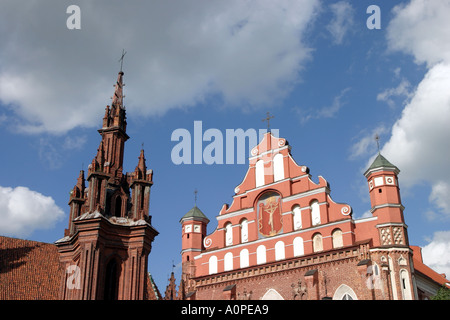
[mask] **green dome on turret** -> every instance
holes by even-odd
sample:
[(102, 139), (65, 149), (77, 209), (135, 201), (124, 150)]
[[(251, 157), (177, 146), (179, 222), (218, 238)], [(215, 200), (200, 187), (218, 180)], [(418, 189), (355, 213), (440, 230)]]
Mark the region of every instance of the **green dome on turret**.
[(195, 218), (206, 219), (209, 223), (209, 220), (203, 212), (195, 205), (192, 209), (187, 212), (181, 219), (180, 222), (183, 220), (190, 218)]
[(386, 169), (390, 169), (397, 172), (397, 174), (400, 170), (394, 165), (390, 162), (383, 156), (379, 153), (373, 162), (363, 175), (367, 176), (368, 173), (376, 169), (381, 168)]

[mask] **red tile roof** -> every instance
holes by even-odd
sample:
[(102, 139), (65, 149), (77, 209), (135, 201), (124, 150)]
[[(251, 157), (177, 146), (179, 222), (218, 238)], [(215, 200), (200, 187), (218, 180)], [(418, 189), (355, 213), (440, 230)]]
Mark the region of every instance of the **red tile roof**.
[(423, 263), (422, 255), (421, 252), (421, 248), (417, 246), (410, 246), (413, 251), (413, 257), (414, 269), (440, 285), (445, 285), (450, 288), (450, 281), (446, 278), (444, 274), (440, 274), (433, 270), (429, 267)]
[(6, 237), (0, 236), (0, 300), (53, 300), (58, 299), (63, 273), (62, 269), (59, 262), (59, 257), (56, 246), (52, 244)]
[[(64, 275), (64, 271), (60, 265), (57, 247), (53, 244), (39, 242), (6, 237), (0, 235), (0, 300), (58, 300)], [(148, 274), (146, 285), (146, 294), (145, 299), (150, 300), (156, 300), (161, 299), (161, 295), (150, 274)]]

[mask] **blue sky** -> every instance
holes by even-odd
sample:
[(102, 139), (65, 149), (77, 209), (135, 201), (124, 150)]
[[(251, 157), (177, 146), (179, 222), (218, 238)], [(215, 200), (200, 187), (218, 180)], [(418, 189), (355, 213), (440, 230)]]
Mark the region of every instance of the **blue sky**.
[[(270, 123), (292, 146), (292, 155), (298, 164), (308, 166), (314, 182), (320, 174), (330, 183), (332, 200), (352, 205), (354, 219), (367, 216), (370, 206), (368, 191), (363, 173), (377, 152), (374, 135), (379, 134), (382, 154), (401, 169), (399, 178), (410, 244), (423, 246), (425, 262), (441, 272), (450, 273), (450, 173), (448, 165), (450, 154), (450, 53), (450, 2), (442, 0), (383, 1), (367, 0), (318, 1), (150, 1), (145, 3), (136, 1), (40, 1), (32, 2), (3, 1), (0, 5), (0, 184), (0, 235), (54, 243), (68, 226), (69, 196), (81, 168), (85, 169), (95, 155), (101, 138), (96, 130), (100, 128), (105, 106), (109, 104), (120, 65), (118, 61), (123, 48), (127, 51), (124, 62), (124, 90), (130, 140), (126, 142), (124, 170), (134, 171), (143, 142), (148, 167), (155, 171), (150, 204), (153, 225), (160, 233), (153, 243), (149, 269), (163, 293), (174, 262), (178, 282), (180, 270), (181, 231), (179, 220), (194, 204), (194, 189), (198, 190), (198, 206), (210, 219), (208, 234), (217, 226), (215, 218), (224, 203), (231, 203), (234, 190), (246, 173), (248, 164), (174, 164), (170, 154), (177, 143), (170, 138), (175, 129), (186, 129), (193, 135), (194, 121), (202, 121), (203, 130), (218, 129), (224, 136), (227, 129), (265, 129), (267, 124), (262, 121), (268, 111), (276, 117)], [(68, 5), (79, 5), (81, 15), (80, 30), (69, 30), (66, 25)], [(371, 4), (381, 9), (381, 29), (367, 29), (366, 22), (371, 15), (365, 12)]]

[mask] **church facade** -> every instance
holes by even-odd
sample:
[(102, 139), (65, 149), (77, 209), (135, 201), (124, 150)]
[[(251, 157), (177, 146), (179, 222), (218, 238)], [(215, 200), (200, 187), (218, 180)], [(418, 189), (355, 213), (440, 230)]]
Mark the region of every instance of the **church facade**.
[(400, 194), (398, 175), (400, 170), (379, 154), (365, 173), (371, 204), (371, 217), (354, 220), (351, 205), (336, 202), (332, 199), (329, 183), (320, 175), (317, 184), (312, 180), (307, 166), (297, 164), (292, 157), (291, 148), (286, 139), (275, 137), (269, 131), (259, 144), (251, 150), (248, 170), (243, 180), (236, 188), (231, 205), (225, 204), (217, 217), (218, 226), (211, 234), (207, 233), (208, 217), (196, 206), (181, 218), (182, 258), (182, 274), (178, 298), (190, 300), (215, 299), (249, 300), (269, 299), (300, 300), (338, 299), (405, 300), (427, 298), (430, 294), (422, 283), (427, 279), (434, 278), (436, 286), (449, 282), (421, 263), (420, 247), (410, 247)]

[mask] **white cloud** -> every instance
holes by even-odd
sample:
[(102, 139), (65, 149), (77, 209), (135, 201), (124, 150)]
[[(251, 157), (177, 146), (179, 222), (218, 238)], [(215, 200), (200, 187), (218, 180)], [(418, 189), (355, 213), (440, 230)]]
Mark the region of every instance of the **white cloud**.
[(402, 80), (397, 87), (393, 88), (386, 89), (377, 95), (377, 100), (386, 102), (391, 108), (395, 108), (395, 102), (393, 98), (398, 97), (400, 97), (404, 99), (412, 96), (411, 90), (411, 86), (410, 82), (406, 79), (402, 79)]
[(0, 234), (10, 236), (24, 237), (28, 236), (38, 229), (48, 229), (53, 227), (57, 221), (60, 221), (64, 215), (63, 211), (57, 206), (52, 198), (24, 187), (19, 187), (14, 188), (4, 187), (0, 187)]
[(400, 4), (393, 9), (394, 17), (389, 24), (387, 37), (389, 49), (395, 51), (401, 51), (413, 55), (417, 63), (426, 63), (429, 67), (443, 61), (450, 61), (450, 30), (449, 26), (450, 22), (448, 18), (450, 14), (450, 1), (446, 0), (412, 0), (406, 4)]
[(8, 117), (6, 115), (2, 114), (0, 114), (0, 126), (8, 120)]
[(82, 150), (87, 141), (87, 135), (75, 136), (70, 135), (66, 136), (63, 140), (61, 137), (49, 136), (44, 135), (38, 139), (38, 143), (36, 143), (39, 158), (46, 168), (48, 168), (52, 170), (56, 170), (61, 168), (69, 156), (75, 152)]
[(162, 114), (169, 109), (192, 106), (214, 95), (218, 95), (226, 106), (264, 107), (284, 97), (300, 76), (301, 69), (309, 58), (311, 50), (302, 40), (306, 28), (313, 22), (319, 7), (319, 0), (247, 1), (236, 0), (224, 1), (163, 1), (141, 2), (103, 1), (77, 1), (81, 11), (81, 30), (66, 29), (66, 2), (45, 1), (18, 3), (13, 0), (4, 0), (0, 14), (0, 100), (20, 119), (16, 122), (20, 130), (32, 133), (46, 132), (63, 133), (78, 126), (96, 126), (112, 93), (119, 66), (118, 59), (123, 48), (128, 52), (124, 60), (126, 107), (134, 111), (128, 114), (135, 117)]
[(87, 136), (85, 135), (81, 135), (83, 136), (73, 136), (75, 137), (70, 136), (66, 137), (63, 143), (62, 147), (67, 150), (81, 150), (87, 141)]
[(450, 128), (447, 123), (450, 118), (450, 72), (450, 64), (440, 64), (433, 67), (419, 85), (414, 96), (404, 109), (401, 117), (393, 126), (390, 139), (383, 147), (382, 154), (399, 168), (402, 172), (402, 184), (409, 186), (424, 182), (430, 183), (433, 189), (433, 193), (431, 199), (438, 209), (450, 217), (449, 206), (443, 205), (450, 196), (447, 180), (450, 181), (450, 172), (448, 168), (448, 160), (450, 156)]
[(335, 117), (335, 116), (346, 102), (343, 100), (345, 96), (352, 88), (344, 88), (339, 94), (333, 98), (333, 101), (331, 105), (320, 108), (316, 110), (312, 110), (305, 112), (301, 109), (297, 109), (296, 112), (301, 115), (301, 122), (304, 123), (312, 119), (331, 118)]
[(330, 5), (330, 9), (333, 13), (333, 17), (330, 22), (326, 27), (329, 32), (333, 38), (333, 42), (336, 44), (342, 44), (343, 40), (345, 36), (352, 28), (354, 23), (353, 19), (354, 13), (354, 9), (351, 4), (347, 1), (340, 1)]
[(394, 7), (394, 16), (388, 26), (387, 35), (389, 50), (400, 51), (413, 55), (417, 63), (426, 63), (428, 70), (425, 76), (411, 96), (400, 117), (393, 126), (390, 139), (383, 147), (382, 152), (390, 161), (399, 167), (402, 172), (401, 180), (403, 185), (407, 187), (425, 182), (431, 186), (430, 200), (433, 208), (430, 212), (439, 211), (443, 217), (450, 218), (450, 206), (448, 200), (450, 196), (450, 170), (448, 170), (448, 160), (450, 156), (450, 127), (447, 122), (450, 117), (450, 64), (450, 44), (448, 40), (450, 36), (450, 1), (436, 1), (412, 0), (407, 4)]
[[(353, 214), (353, 219), (357, 220), (362, 219), (373, 217), (372, 211), (371, 213), (370, 210), (366, 210), (368, 211), (364, 211), (361, 215), (357, 214)], [(365, 189), (364, 191), (366, 192), (366, 188)], [(364, 186), (365, 188), (366, 186), (365, 184)]]
[(49, 138), (39, 138), (38, 148), (38, 152), (39, 158), (45, 166), (53, 170), (61, 168), (63, 161), (63, 156), (59, 150)]
[(428, 244), (422, 248), (422, 255), (424, 263), (430, 267), (434, 270), (439, 273), (445, 273), (448, 279), (450, 275), (450, 231), (439, 231), (434, 233), (432, 241)]
[(429, 198), (432, 203), (442, 212), (450, 214), (450, 186), (448, 182), (441, 181), (437, 181), (437, 182), (433, 184), (432, 190)]
[(365, 130), (360, 133), (357, 138), (357, 142), (354, 143), (351, 147), (349, 159), (355, 159), (363, 156), (367, 156), (368, 154), (372, 154), (377, 151), (377, 147), (375, 137), (376, 135), (380, 136), (388, 131), (385, 125), (380, 125), (368, 132)]

